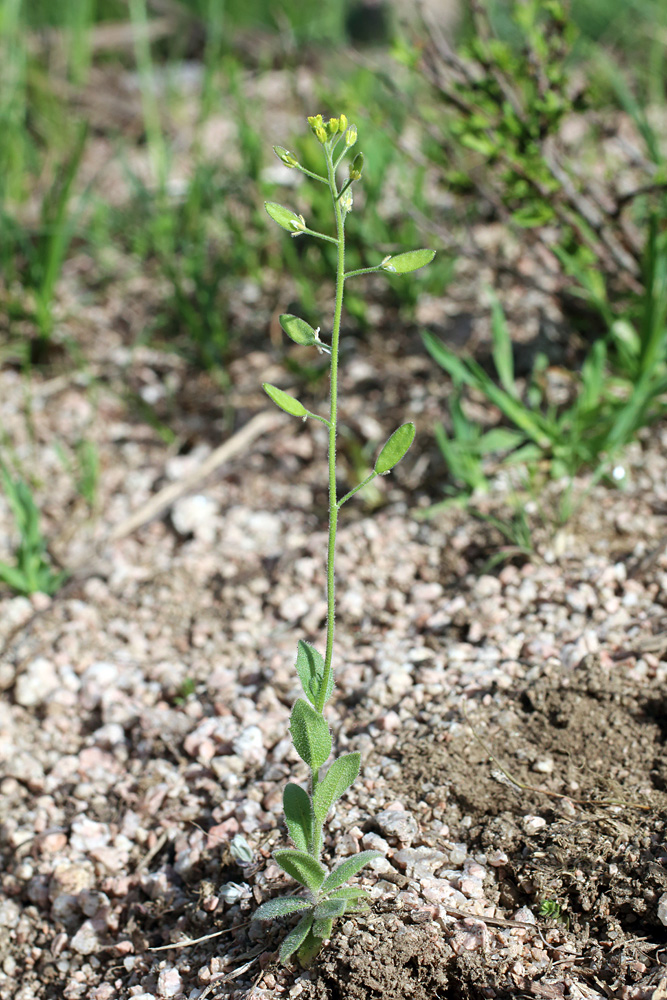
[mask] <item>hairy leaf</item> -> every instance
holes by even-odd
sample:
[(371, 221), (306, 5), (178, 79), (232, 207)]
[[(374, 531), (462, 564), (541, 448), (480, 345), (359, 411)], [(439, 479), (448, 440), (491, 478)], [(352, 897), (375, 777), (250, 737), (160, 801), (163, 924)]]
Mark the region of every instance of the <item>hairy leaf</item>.
[(297, 849), (308, 853), (312, 848), (313, 825), (313, 812), (309, 794), (300, 786), (291, 782), (286, 785), (283, 795), (283, 806), (285, 818), (289, 833)]
[(310, 931), (313, 923), (313, 913), (311, 908), (311, 911), (303, 915), (297, 924), (284, 939), (280, 948), (279, 956), (282, 963), (286, 964), (289, 959), (295, 951), (300, 948)]
[(413, 442), (415, 434), (415, 425), (409, 422), (402, 425), (392, 434), (383, 447), (373, 469), (377, 475), (382, 475), (390, 471), (404, 456)]
[(316, 920), (324, 918), (329, 919), (333, 919), (344, 914), (346, 907), (346, 900), (342, 899), (330, 898), (317, 905), (314, 910), (314, 916)]
[(323, 780), (318, 783), (313, 794), (313, 807), (316, 818), (320, 823), (324, 822), (331, 806), (347, 789), (355, 780), (358, 775), (360, 767), (360, 753), (354, 752), (342, 756), (333, 762)]
[(424, 249), (420, 249), (402, 253), (391, 257), (383, 262), (382, 267), (388, 271), (398, 273), (407, 273), (418, 269), (430, 263), (433, 259), (435, 255), (435, 251)]
[[(316, 705), (320, 693), (325, 667), (324, 658), (315, 648), (303, 640), (299, 640), (297, 652), (296, 669), (302, 684), (304, 692), (312, 704)], [(334, 681), (333, 671), (330, 672), (325, 699), (325, 704), (331, 695)]]
[(304, 851), (285, 849), (280, 849), (273, 854), (278, 865), (290, 876), (313, 892), (317, 892), (323, 882), (326, 875), (326, 871), (319, 861)]
[(322, 884), (321, 891), (326, 893), (341, 886), (350, 878), (354, 876), (368, 863), (375, 858), (383, 856), (378, 851), (372, 850), (368, 850), (353, 856), (347, 859), (337, 866), (326, 878)]
[(270, 900), (261, 905), (252, 915), (252, 920), (269, 920), (288, 915), (294, 912), (307, 909), (312, 909), (312, 904), (305, 900), (294, 897), (284, 897)]
[(315, 919), (313, 923), (311, 932), (314, 938), (319, 940), (320, 942), (330, 937), (332, 932), (333, 918), (325, 918)]
[(316, 331), (304, 320), (292, 314), (282, 314), (279, 318), (280, 324), (283, 330), (292, 340), (298, 344), (306, 346), (311, 346), (316, 343), (317, 337)]
[(288, 413), (298, 417), (307, 417), (307, 412), (304, 406), (294, 397), (280, 389), (268, 383), (263, 383), (263, 389), (276, 405)]
[(295, 749), (301, 758), (314, 772), (325, 763), (331, 753), (332, 745), (329, 728), (323, 717), (303, 699), (298, 699), (293, 708), (290, 721), (290, 731)]
[(304, 225), (302, 218), (294, 212), (275, 202), (265, 202), (265, 208), (270, 217), (279, 225), (284, 229), (292, 233), (300, 231)]

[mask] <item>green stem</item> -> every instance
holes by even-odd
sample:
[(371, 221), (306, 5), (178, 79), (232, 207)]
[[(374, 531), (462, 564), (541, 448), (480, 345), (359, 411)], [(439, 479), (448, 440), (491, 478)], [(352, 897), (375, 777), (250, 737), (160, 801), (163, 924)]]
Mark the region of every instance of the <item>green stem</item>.
[(329, 525), (327, 567), (327, 633), (324, 671), (317, 703), (315, 707), (318, 712), (323, 712), (332, 664), (335, 621), (335, 547), (338, 513), (336, 486), (336, 448), (339, 340), (342, 311), (345, 275), (345, 251), (344, 222), (336, 185), (335, 169), (331, 151), (325, 148), (327, 163), (327, 171), (335, 215), (338, 246), (335, 307), (331, 345), (329, 442), (328, 466), (329, 470)]
[(304, 167), (300, 164), (297, 164), (297, 168), (303, 173), (308, 176), (323, 183), (328, 185), (328, 179), (319, 174), (315, 173)]
[(306, 234), (325, 240), (332, 243), (337, 244), (338, 240), (335, 238), (319, 232), (310, 229), (306, 227), (302, 229), (297, 230), (290, 235), (295, 236), (303, 234)]
[(339, 509), (346, 502), (371, 482), (378, 474), (373, 471), (361, 482), (338, 501), (337, 505)]
[(358, 269), (345, 274), (345, 279), (353, 277), (360, 275), (372, 273), (376, 273), (383, 270), (382, 265), (379, 265), (370, 267)]

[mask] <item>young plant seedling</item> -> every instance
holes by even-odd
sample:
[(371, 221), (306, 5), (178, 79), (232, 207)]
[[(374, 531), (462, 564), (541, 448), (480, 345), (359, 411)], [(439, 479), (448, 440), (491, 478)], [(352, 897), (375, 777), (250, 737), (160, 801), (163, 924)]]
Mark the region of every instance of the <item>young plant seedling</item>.
[(368, 905), (364, 889), (345, 884), (380, 852), (370, 850), (354, 855), (328, 871), (321, 862), (324, 824), (331, 808), (356, 779), (360, 769), (360, 753), (346, 753), (332, 762), (323, 777), (321, 771), (332, 753), (332, 738), (323, 711), (333, 691), (334, 678), (332, 669), (335, 613), (335, 583), (334, 566), (337, 520), (341, 507), (376, 477), (387, 474), (404, 457), (414, 438), (415, 425), (405, 422), (388, 438), (368, 476), (339, 500), (336, 488), (336, 447), (338, 395), (338, 354), (345, 281), (359, 275), (380, 272), (404, 274), (430, 263), (435, 252), (424, 248), (383, 258), (376, 266), (345, 272), (345, 219), (353, 205), (353, 184), (361, 179), (364, 161), (362, 152), (351, 159), (347, 178), (339, 184), (337, 170), (356, 142), (357, 130), (344, 115), (324, 121), (321, 114), (307, 119), (323, 150), (326, 171), (319, 175), (302, 166), (292, 152), (280, 146), (273, 147), (277, 156), (287, 167), (294, 168), (330, 188), (336, 236), (310, 230), (303, 216), (272, 201), (264, 204), (270, 217), (294, 237), (305, 234), (337, 245), (336, 295), (331, 338), (328, 343), (320, 339), (320, 331), (295, 315), (281, 315), (281, 328), (294, 342), (331, 355), (329, 416), (312, 413), (297, 398), (270, 384), (262, 386), (271, 399), (285, 412), (303, 419), (314, 418), (328, 427), (329, 523), (327, 566), (327, 627), (325, 656), (303, 640), (298, 641), (296, 668), (305, 697), (297, 700), (291, 713), (290, 730), (295, 749), (310, 770), (309, 791), (291, 781), (284, 790), (283, 802), (286, 824), (295, 849), (276, 850), (274, 857), (279, 866), (306, 890), (306, 895), (275, 898), (258, 907), (252, 919), (267, 920), (299, 912), (300, 920), (283, 941), (279, 957), (285, 963), (296, 953), (301, 964), (308, 965), (331, 934), (333, 920), (345, 913), (363, 911)]

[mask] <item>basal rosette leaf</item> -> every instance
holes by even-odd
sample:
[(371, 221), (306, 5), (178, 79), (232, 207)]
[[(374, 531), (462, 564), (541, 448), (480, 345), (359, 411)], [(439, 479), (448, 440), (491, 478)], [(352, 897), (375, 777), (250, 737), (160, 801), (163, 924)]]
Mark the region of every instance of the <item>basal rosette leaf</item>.
[(321, 886), (321, 892), (325, 894), (341, 886), (351, 878), (355, 876), (365, 865), (374, 859), (382, 856), (379, 851), (370, 850), (362, 852), (347, 859), (337, 866), (326, 878)]
[(319, 861), (304, 851), (285, 849), (281, 849), (274, 853), (275, 862), (290, 876), (314, 893), (318, 891), (326, 876), (326, 871)]
[(303, 699), (298, 699), (292, 711), (290, 721), (290, 731), (295, 749), (303, 761), (314, 771), (323, 765), (331, 754), (332, 744), (329, 728), (323, 717)]
[(279, 953), (280, 961), (285, 965), (290, 958), (302, 945), (311, 930), (313, 922), (313, 913), (311, 908), (310, 912), (304, 914), (296, 925), (285, 938), (280, 948)]
[(272, 899), (264, 903), (254, 911), (251, 920), (269, 920), (288, 915), (295, 912), (308, 909), (312, 909), (312, 904), (305, 900), (294, 897), (284, 897)]
[(323, 901), (315, 907), (313, 916), (316, 920), (321, 919), (334, 919), (344, 914), (346, 909), (346, 900), (342, 899), (331, 898)]
[(408, 422), (399, 427), (389, 438), (382, 449), (375, 464), (374, 471), (377, 475), (383, 475), (390, 471), (406, 454), (415, 437), (415, 424)]
[(360, 767), (360, 753), (356, 752), (341, 756), (332, 763), (323, 780), (318, 783), (313, 794), (313, 808), (317, 821), (323, 823), (331, 807), (357, 778)]

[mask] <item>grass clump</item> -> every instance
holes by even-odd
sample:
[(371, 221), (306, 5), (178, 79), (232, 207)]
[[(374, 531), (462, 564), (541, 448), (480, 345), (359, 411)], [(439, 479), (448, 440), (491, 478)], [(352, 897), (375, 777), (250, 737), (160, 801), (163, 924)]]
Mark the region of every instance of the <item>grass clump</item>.
[[(328, 429), (329, 526), (327, 560), (327, 627), (325, 655), (303, 640), (298, 642), (296, 668), (305, 696), (297, 700), (291, 713), (290, 730), (294, 747), (310, 771), (309, 791), (291, 781), (284, 790), (283, 802), (286, 824), (295, 848), (279, 849), (274, 856), (278, 865), (304, 889), (307, 895), (272, 899), (260, 906), (252, 918), (258, 921), (300, 913), (300, 921), (283, 941), (279, 955), (285, 963), (295, 954), (303, 965), (308, 965), (331, 933), (333, 921), (344, 914), (364, 909), (368, 903), (363, 889), (345, 884), (379, 853), (368, 850), (345, 860), (330, 871), (321, 863), (325, 823), (330, 809), (356, 779), (360, 769), (360, 753), (344, 754), (332, 762), (323, 776), (321, 772), (332, 752), (332, 737), (323, 711), (334, 690), (333, 659), (335, 612), (335, 552), (338, 515), (342, 505), (376, 478), (391, 471), (407, 452), (414, 438), (415, 426), (409, 422), (402, 425), (389, 437), (367, 477), (339, 499), (336, 484), (336, 439), (338, 427), (338, 353), (345, 284), (350, 278), (369, 273), (406, 274), (431, 262), (435, 251), (422, 249), (386, 256), (373, 266), (345, 271), (345, 220), (353, 205), (353, 187), (363, 177), (364, 153), (353, 153), (358, 131), (343, 115), (326, 121), (319, 114), (308, 119), (326, 161), (324, 174), (303, 166), (295, 154), (281, 145), (273, 148), (282, 163), (328, 188), (335, 222), (335, 235), (311, 230), (303, 216), (273, 201), (265, 204), (268, 215), (293, 237), (309, 235), (336, 246), (336, 296), (331, 338), (320, 338), (320, 329), (289, 313), (279, 317), (284, 332), (295, 342), (330, 356), (329, 416), (313, 413), (292, 395), (275, 386), (264, 384), (268, 396), (284, 411), (303, 420), (316, 419)], [(339, 166), (350, 156), (347, 179), (339, 181)]]

